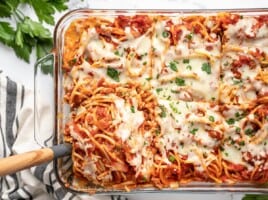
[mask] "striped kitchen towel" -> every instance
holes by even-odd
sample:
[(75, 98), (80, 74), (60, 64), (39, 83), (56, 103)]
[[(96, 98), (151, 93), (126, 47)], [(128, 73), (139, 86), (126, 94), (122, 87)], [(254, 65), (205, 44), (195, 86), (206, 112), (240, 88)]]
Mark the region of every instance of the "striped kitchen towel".
[[(41, 148), (40, 143), (36, 141), (36, 137), (34, 134), (34, 114), (33, 110), (34, 100), (33, 91), (27, 89), (22, 85), (11, 80), (0, 72), (0, 153), (0, 158)], [(60, 200), (64, 199), (69, 200), (89, 199), (90, 200), (100, 199), (107, 200), (105, 199), (114, 200), (124, 200), (128, 198), (120, 196), (99, 196), (77, 195), (66, 191), (57, 181), (53, 169), (53, 162), (49, 163), (27, 169), (17, 173), (8, 175), (4, 177), (0, 177), (0, 199), (2, 200), (11, 199), (9, 200), (22, 199), (47, 200), (53, 199)], [(48, 145), (52, 145), (51, 133), (41, 133), (46, 134), (43, 138), (47, 137), (46, 142)], [(45, 119), (47, 116), (39, 116)], [(49, 112), (42, 112), (44, 115)], [(47, 105), (43, 105), (45, 110)]]

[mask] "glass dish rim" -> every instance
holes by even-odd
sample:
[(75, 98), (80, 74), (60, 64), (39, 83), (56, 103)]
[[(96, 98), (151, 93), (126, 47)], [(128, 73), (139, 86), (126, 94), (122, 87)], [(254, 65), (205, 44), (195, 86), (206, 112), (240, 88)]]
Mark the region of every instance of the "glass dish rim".
[[(73, 18), (76, 19), (77, 17), (94, 15), (98, 16), (101, 14), (127, 14), (131, 15), (136, 14), (151, 14), (155, 15), (160, 14), (197, 14), (214, 14), (222, 12), (246, 14), (251, 15), (268, 15), (268, 8), (255, 8), (249, 9), (245, 8), (239, 9), (173, 9), (94, 9), (85, 8), (81, 9), (76, 9), (68, 12), (60, 18), (55, 27), (54, 32), (54, 48), (53, 52), (55, 59), (54, 67), (55, 99), (55, 123), (54, 127), (55, 135), (53, 143), (56, 144), (60, 143), (59, 138), (61, 133), (60, 132), (59, 121), (57, 117), (61, 103), (61, 77), (62, 49), (63, 48), (62, 43), (64, 39), (64, 35), (63, 34), (66, 27), (65, 23), (66, 23)], [(210, 192), (243, 192), (264, 193), (268, 193), (268, 185), (244, 184), (233, 184), (235, 185), (225, 184), (207, 183), (201, 182), (199, 186), (198, 183), (190, 184), (174, 189), (168, 188), (159, 190), (155, 188), (135, 188), (126, 194), (145, 193), (164, 193), (171, 192), (179, 193), (196, 192), (194, 193), (203, 192), (205, 193)], [(124, 193), (127, 191), (123, 190), (100, 189), (90, 188), (80, 189), (67, 187), (60, 174), (59, 162), (58, 160), (54, 162), (54, 169), (57, 179), (62, 187), (73, 193), (90, 193), (93, 189), (95, 194), (105, 194), (103, 195), (112, 194)]]

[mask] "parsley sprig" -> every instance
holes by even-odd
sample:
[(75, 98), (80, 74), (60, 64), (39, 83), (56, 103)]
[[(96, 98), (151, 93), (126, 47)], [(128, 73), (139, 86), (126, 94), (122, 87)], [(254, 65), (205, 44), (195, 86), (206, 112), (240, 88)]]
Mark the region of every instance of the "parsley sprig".
[[(0, 21), (0, 42), (12, 48), (17, 56), (25, 61), (29, 63), (32, 50), (35, 49), (37, 59), (41, 58), (49, 52), (52, 48), (53, 42), (51, 34), (49, 30), (43, 26), (43, 22), (53, 26), (55, 22), (53, 16), (56, 11), (62, 11), (68, 8), (66, 4), (67, 0), (6, 0), (4, 1), (0, 1), (0, 18), (9, 18), (10, 23), (5, 19)], [(35, 21), (31, 19), (20, 10), (20, 5), (28, 5), (34, 10), (37, 17), (39, 21)], [(10, 25), (15, 23), (15, 26)]]

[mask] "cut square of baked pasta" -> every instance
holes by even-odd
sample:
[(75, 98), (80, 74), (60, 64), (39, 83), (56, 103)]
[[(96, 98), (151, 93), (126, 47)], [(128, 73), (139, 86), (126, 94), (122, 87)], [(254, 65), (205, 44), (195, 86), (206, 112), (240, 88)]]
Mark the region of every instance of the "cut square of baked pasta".
[[(214, 101), (218, 99), (218, 82), (220, 65), (219, 60), (221, 48), (221, 43), (218, 26), (215, 16), (187, 16), (175, 17), (159, 16), (155, 18), (153, 37), (152, 35), (153, 63), (153, 77), (162, 85), (153, 85), (158, 88), (164, 87), (164, 90), (173, 90), (171, 96), (176, 96), (176, 98), (186, 101)], [(166, 97), (170, 97), (165, 92)]]
[[(153, 29), (153, 19), (148, 15), (120, 16), (103, 18), (101, 17), (91, 17), (72, 23), (66, 34), (65, 40), (66, 46), (72, 45), (73, 42), (77, 47), (72, 51), (68, 48), (65, 49), (64, 56), (64, 68), (69, 70), (75, 67), (83, 66), (81, 67), (89, 66), (90, 70), (85, 71), (96, 78), (104, 78), (107, 74), (111, 82), (118, 82), (125, 83), (130, 80), (145, 81), (151, 78), (152, 74), (151, 64), (152, 60), (151, 55), (151, 37)], [(74, 42), (71, 41), (75, 38)]]
[(268, 53), (267, 49), (264, 49), (256, 47), (240, 47), (226, 46), (223, 48), (223, 52), (221, 60), (221, 71), (219, 92), (220, 94), (220, 102), (228, 104), (254, 104), (265, 100), (265, 98), (267, 102), (268, 92), (268, 82), (267, 53)]
[(223, 14), (219, 14), (219, 18), (222, 23), (223, 31), (223, 45), (245, 46), (250, 47), (261, 47), (259, 48), (267, 47), (268, 41), (267, 35), (268, 31), (268, 21), (267, 23), (268, 16), (264, 14), (256, 15), (258, 16), (252, 15), (243, 15), (237, 14), (225, 13)]

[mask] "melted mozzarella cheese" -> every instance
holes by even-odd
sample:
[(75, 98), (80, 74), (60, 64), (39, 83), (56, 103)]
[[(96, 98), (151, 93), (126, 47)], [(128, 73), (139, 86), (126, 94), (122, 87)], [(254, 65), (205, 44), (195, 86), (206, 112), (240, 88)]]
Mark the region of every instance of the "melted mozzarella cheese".
[(253, 37), (255, 36), (253, 31), (252, 28), (257, 22), (257, 20), (252, 17), (245, 17), (245, 18), (238, 20), (239, 21), (235, 24), (232, 24), (228, 25), (228, 27), (226, 31), (226, 35), (231, 39), (230, 42), (234, 42), (236, 43), (238, 42), (237, 37), (240, 34), (246, 34), (240, 36), (244, 37), (243, 40), (246, 36), (247, 35)]
[(116, 107), (118, 112), (120, 113), (120, 117), (122, 121), (122, 122), (119, 126), (116, 132), (117, 135), (124, 141), (129, 138), (129, 137), (133, 132), (137, 132), (140, 126), (144, 121), (144, 115), (142, 111), (138, 111), (137, 108), (135, 112), (132, 112), (131, 110), (131, 106), (126, 104), (125, 100), (120, 98), (116, 98), (114, 101)]

